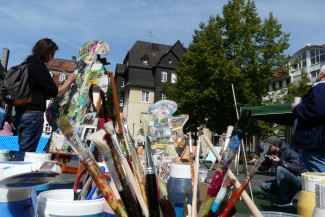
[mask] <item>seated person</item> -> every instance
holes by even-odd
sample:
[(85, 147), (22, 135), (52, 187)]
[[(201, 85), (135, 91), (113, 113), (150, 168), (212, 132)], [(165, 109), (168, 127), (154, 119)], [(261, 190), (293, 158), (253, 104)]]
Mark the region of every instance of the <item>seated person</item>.
[[(290, 146), (290, 145), (280, 141), (280, 139), (276, 136), (272, 136), (268, 137), (265, 143), (265, 147), (267, 155), (258, 170), (263, 171), (267, 170), (274, 165), (276, 168), (276, 177), (274, 180), (270, 180), (266, 181), (261, 184), (261, 189), (267, 193), (276, 194), (279, 200), (272, 205), (283, 207), (292, 206), (292, 200), (295, 194), (302, 189), (301, 173), (306, 172), (301, 163), (298, 155)], [(253, 159), (252, 163), (256, 163), (258, 159)]]

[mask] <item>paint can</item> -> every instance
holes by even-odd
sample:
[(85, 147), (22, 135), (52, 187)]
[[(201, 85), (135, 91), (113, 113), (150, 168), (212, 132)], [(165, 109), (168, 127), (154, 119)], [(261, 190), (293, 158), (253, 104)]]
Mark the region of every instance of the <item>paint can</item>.
[(0, 162), (0, 210), (1, 216), (11, 217), (20, 216), (29, 217), (33, 217), (36, 215), (37, 205), (37, 198), (36, 191), (34, 187), (46, 184), (55, 181), (56, 176), (60, 174), (60, 168), (54, 164), (46, 169), (40, 171), (40, 167), (44, 165), (40, 163), (14, 162)]
[(38, 211), (39, 217), (53, 217), (51, 216), (60, 217), (102, 217), (104, 209), (104, 203), (107, 203), (105, 199), (103, 198), (91, 200), (74, 200), (74, 193), (73, 189), (60, 189), (54, 190), (45, 191), (39, 194), (38, 201)]
[[(25, 153), (24, 162), (30, 162), (43, 163), (43, 162), (51, 160), (51, 154), (45, 153), (29, 152), (27, 152)], [(46, 185), (38, 186), (37, 185), (36, 190), (38, 193), (43, 191), (48, 190), (51, 188), (52, 184), (48, 184)]]
[(304, 173), (301, 175), (302, 181), (302, 191), (301, 191), (297, 205), (297, 214), (307, 217), (311, 217), (313, 214), (314, 209), (316, 204), (315, 199), (316, 196), (315, 191), (315, 184), (325, 182), (325, 173), (322, 173), (314, 172), (312, 173)]
[(325, 183), (317, 183), (315, 186), (315, 190), (316, 196), (315, 201), (316, 199), (316, 204), (312, 217), (321, 217), (325, 216)]
[(201, 182), (206, 182), (207, 181), (208, 171), (209, 170), (199, 170), (199, 174), (198, 181)]
[(0, 150), (0, 162), (7, 161), (9, 160), (9, 156), (10, 150), (5, 150), (7, 149), (3, 150)]
[[(190, 164), (188, 163), (172, 163), (170, 167), (170, 177), (168, 180), (167, 184), (167, 188), (169, 200), (173, 205), (175, 209), (176, 215), (176, 217), (182, 217), (184, 201), (185, 201), (186, 193), (189, 186), (191, 189), (188, 196), (188, 203), (191, 204), (192, 202), (192, 189)], [(198, 190), (198, 199), (199, 197), (199, 188)]]

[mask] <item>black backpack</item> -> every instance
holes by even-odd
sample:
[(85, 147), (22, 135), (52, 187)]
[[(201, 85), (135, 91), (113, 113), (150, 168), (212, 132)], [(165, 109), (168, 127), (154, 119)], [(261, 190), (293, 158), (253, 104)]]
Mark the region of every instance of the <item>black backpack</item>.
[(16, 66), (11, 67), (8, 71), (3, 81), (3, 83), (0, 89), (1, 97), (2, 100), (6, 103), (10, 105), (17, 106), (22, 106), (28, 103), (32, 100), (32, 93), (28, 79), (29, 74), (28, 73), (28, 68), (29, 62), (24, 62)]

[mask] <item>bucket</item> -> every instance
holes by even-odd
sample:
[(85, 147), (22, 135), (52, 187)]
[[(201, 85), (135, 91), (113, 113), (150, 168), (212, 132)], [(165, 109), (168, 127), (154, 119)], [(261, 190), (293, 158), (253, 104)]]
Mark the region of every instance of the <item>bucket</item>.
[(103, 213), (104, 203), (106, 203), (105, 199), (103, 198), (92, 200), (83, 200), (73, 201), (74, 193), (73, 189), (60, 189), (56, 190), (51, 190), (40, 193), (38, 199), (38, 211), (39, 217), (78, 217), (102, 217)]
[(10, 150), (0, 150), (0, 162), (3, 161), (8, 161), (9, 160), (9, 156)]
[(312, 216), (315, 217), (321, 217), (325, 216), (325, 183), (317, 183), (315, 186), (315, 190), (316, 196), (315, 201), (316, 199), (316, 205)]
[(103, 217), (116, 217), (116, 216), (111, 208), (108, 204), (108, 203), (105, 202), (104, 205), (104, 210)]
[(262, 211), (261, 213), (263, 217), (303, 217), (303, 216), (290, 213), (279, 212), (271, 211)]
[[(51, 154), (43, 153), (29, 152), (27, 152), (25, 153), (24, 162), (28, 162), (43, 163), (43, 162), (51, 160)], [(52, 184), (46, 184), (48, 185), (44, 185), (36, 187), (36, 190), (38, 193), (43, 191), (48, 190), (51, 188)]]
[(199, 170), (199, 174), (198, 181), (201, 182), (206, 182), (208, 174), (208, 170)]
[(325, 173), (320, 173), (314, 172), (312, 173), (304, 173), (301, 175), (302, 179), (302, 189), (297, 205), (297, 213), (300, 215), (307, 217), (311, 217), (313, 214), (314, 209), (316, 204), (315, 199), (316, 196), (315, 191), (315, 185), (318, 183), (325, 182)]
[[(187, 189), (189, 186), (190, 188), (192, 184), (191, 181), (191, 175), (190, 164), (182, 163), (172, 163), (170, 167), (170, 177), (167, 183), (167, 189), (170, 202), (171, 202), (175, 209), (176, 215), (176, 217), (182, 217), (183, 209), (183, 203), (184, 205)], [(191, 188), (188, 197), (188, 203), (191, 204), (192, 202), (192, 190)], [(198, 199), (199, 197), (199, 189), (198, 191)]]

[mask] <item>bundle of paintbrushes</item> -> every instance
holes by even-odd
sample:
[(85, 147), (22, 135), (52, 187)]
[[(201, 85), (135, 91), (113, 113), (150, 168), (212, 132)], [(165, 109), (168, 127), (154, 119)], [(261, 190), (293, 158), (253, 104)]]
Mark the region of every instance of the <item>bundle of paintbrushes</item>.
[(159, 211), (159, 203), (158, 198), (159, 198), (157, 186), (156, 176), (155, 169), (152, 157), (151, 142), (150, 144), (149, 133), (149, 124), (150, 118), (151, 116), (146, 114), (142, 114), (140, 118), (142, 123), (145, 136), (145, 153), (146, 175), (146, 191), (148, 203), (149, 213), (150, 217), (158, 217), (160, 216)]
[[(122, 147), (119, 136), (116, 133), (112, 122), (108, 122), (106, 123), (105, 124), (105, 128), (108, 133), (109, 137), (106, 136), (105, 138), (110, 147), (110, 149), (116, 162), (118, 162), (118, 164), (122, 165), (118, 170), (118, 174), (120, 173), (121, 174), (123, 190), (125, 190), (130, 187), (128, 186), (124, 186), (122, 180), (125, 179), (125, 184), (127, 184), (126, 180), (126, 174), (127, 176), (128, 180), (129, 180), (137, 199), (143, 212), (145, 216), (149, 216), (148, 208), (144, 199), (141, 193), (140, 187), (139, 186), (134, 176), (130, 166), (127, 160)], [(124, 169), (126, 173), (127, 174), (123, 173), (123, 169)], [(131, 190), (126, 191), (130, 191), (130, 195), (131, 194)]]
[(128, 148), (130, 151), (131, 158), (132, 160), (132, 164), (134, 168), (134, 173), (137, 180), (143, 197), (146, 203), (147, 203), (147, 199), (145, 191), (145, 178), (144, 174), (138, 155), (132, 139), (130, 135), (129, 128), (128, 130), (127, 122), (124, 116), (122, 116), (123, 135), (124, 135), (125, 143), (127, 144)]
[(122, 217), (128, 216), (125, 211), (123, 205), (122, 201), (117, 199), (109, 185), (103, 173), (95, 160), (93, 156), (86, 146), (86, 145), (82, 143), (78, 135), (65, 115), (64, 115), (57, 119), (57, 124), (62, 132), (69, 143), (74, 152), (77, 153), (80, 159), (96, 184), (100, 190), (103, 196), (106, 200), (116, 215), (117, 216)]
[(212, 179), (212, 181), (208, 188), (207, 193), (208, 197), (209, 197), (201, 207), (198, 216), (201, 217), (206, 216), (209, 212), (216, 197), (219, 191), (230, 164), (234, 158), (238, 150), (240, 143), (240, 141), (244, 134), (249, 120), (251, 116), (251, 110), (244, 110), (235, 126), (230, 139), (228, 146), (222, 154), (221, 159), (217, 166), (216, 171)]
[(96, 146), (102, 154), (102, 156), (110, 172), (112, 178), (116, 186), (122, 200), (126, 208), (128, 216), (132, 216), (139, 217), (141, 216), (142, 211), (137, 209), (137, 202), (133, 196), (126, 177), (125, 173), (123, 169), (118, 155), (114, 148), (111, 153), (108, 142), (111, 144), (110, 137), (105, 130), (100, 130), (92, 134), (86, 138), (95, 143)]

